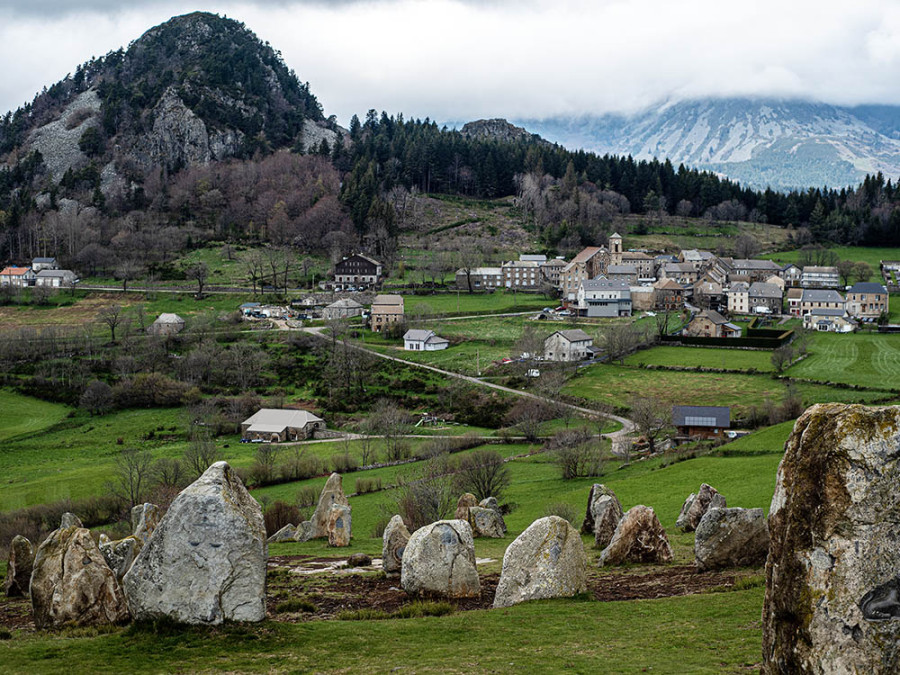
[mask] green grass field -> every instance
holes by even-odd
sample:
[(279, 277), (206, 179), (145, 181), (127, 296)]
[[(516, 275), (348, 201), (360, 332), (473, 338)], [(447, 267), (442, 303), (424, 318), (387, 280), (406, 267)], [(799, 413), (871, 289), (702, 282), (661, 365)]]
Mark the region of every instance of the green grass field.
[(809, 349), (809, 357), (788, 369), (787, 374), (794, 377), (861, 385), (861, 386), (900, 389), (900, 335), (862, 332), (842, 335), (827, 333), (817, 333)]
[(557, 301), (546, 297), (541, 294), (505, 291), (496, 291), (492, 293), (476, 293), (470, 294), (465, 291), (457, 293), (447, 293), (419, 296), (406, 296), (404, 306), (407, 316), (423, 315), (500, 313), (505, 312), (521, 312), (535, 310), (548, 306), (556, 306)]
[[(842, 247), (838, 246), (830, 248), (840, 260), (850, 260), (856, 262), (865, 262), (869, 264), (873, 273), (869, 280), (880, 281), (879, 265), (881, 260), (900, 260), (900, 249), (894, 248), (862, 247)], [(782, 264), (796, 263), (802, 254), (800, 250), (792, 250), (763, 255), (759, 257), (773, 260)]]
[[(64, 419), (69, 412), (67, 406), (52, 403), (0, 390), (0, 443), (5, 443), (22, 436), (35, 434), (43, 431)], [(0, 458), (4, 451), (0, 449)]]
[(630, 366), (645, 365), (653, 365), (667, 367), (702, 367), (732, 370), (754, 370), (760, 372), (770, 372), (774, 370), (771, 361), (771, 352), (744, 350), (689, 347), (662, 346), (636, 352), (625, 359), (625, 364)]

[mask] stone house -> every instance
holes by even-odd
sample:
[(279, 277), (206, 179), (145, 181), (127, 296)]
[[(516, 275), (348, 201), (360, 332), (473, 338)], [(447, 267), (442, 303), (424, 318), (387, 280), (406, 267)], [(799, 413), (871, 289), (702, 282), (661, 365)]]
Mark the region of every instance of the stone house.
[(566, 362), (575, 362), (585, 360), (593, 355), (593, 339), (581, 329), (569, 329), (555, 332), (544, 340), (544, 359), (549, 361)]
[(803, 316), (815, 310), (822, 309), (834, 309), (845, 310), (845, 300), (836, 290), (829, 290), (804, 289), (801, 296), (800, 303), (800, 315)]
[(607, 278), (611, 280), (624, 281), (631, 285), (635, 285), (638, 283), (639, 275), (637, 267), (630, 264), (622, 264), (616, 265), (610, 264), (607, 269)]
[(446, 349), (449, 345), (449, 340), (438, 336), (432, 330), (412, 329), (405, 333), (403, 337), (405, 350), (416, 351), (436, 351)]
[(755, 314), (782, 314), (783, 298), (782, 290), (776, 285), (763, 282), (755, 282), (750, 285), (748, 293), (749, 311)]
[(498, 288), (502, 288), (503, 282), (503, 272), (501, 267), (479, 267), (469, 269), (468, 275), (465, 268), (458, 269), (455, 276), (456, 287), (460, 290), (469, 290), (469, 282), (471, 279), (472, 291), (492, 291)]
[(779, 276), (784, 280), (786, 287), (796, 287), (800, 286), (802, 275), (802, 270), (796, 265), (791, 263), (784, 266), (779, 274)]
[(404, 300), (402, 296), (394, 294), (380, 294), (375, 296), (371, 307), (370, 320), (370, 327), (372, 331), (381, 332), (387, 327), (393, 324), (404, 322)]
[(567, 266), (566, 261), (560, 258), (556, 258), (540, 263), (540, 269), (544, 280), (552, 285), (556, 288), (560, 286), (562, 270)]
[(678, 257), (679, 261), (685, 263), (690, 263), (697, 272), (702, 272), (712, 265), (715, 258), (714, 254), (708, 251), (688, 249), (681, 251)]
[(882, 284), (871, 282), (858, 282), (851, 287), (847, 293), (846, 300), (846, 310), (850, 316), (863, 319), (876, 319), (883, 313), (889, 313), (889, 295), (887, 290)]
[(363, 305), (351, 298), (344, 298), (327, 305), (322, 311), (322, 315), (324, 319), (329, 320), (344, 319), (363, 315), (364, 309)]
[(690, 285), (694, 283), (698, 280), (700, 273), (698, 269), (691, 263), (687, 262), (680, 262), (676, 263), (668, 263), (663, 266), (661, 276), (668, 279), (672, 279), (682, 285)]
[(713, 281), (706, 279), (701, 279), (693, 284), (693, 304), (701, 308), (719, 311), (725, 306), (727, 307), (727, 302), (721, 285)]
[(37, 257), (32, 260), (31, 268), (37, 273), (43, 270), (55, 270), (60, 268), (55, 257)]
[(801, 315), (801, 302), (803, 293), (803, 289), (796, 287), (791, 287), (787, 289), (786, 296), (788, 311), (791, 316), (800, 317)]
[(534, 261), (524, 261), (521, 260), (505, 262), (501, 267), (502, 279), (503, 286), (508, 289), (515, 288), (534, 289), (539, 287), (542, 281), (542, 274), (540, 268), (539, 263)]
[(672, 406), (672, 424), (676, 428), (678, 436), (689, 438), (717, 439), (723, 437), (725, 432), (730, 426), (730, 408), (725, 406)]
[(603, 247), (587, 247), (572, 259), (560, 272), (560, 286), (562, 293), (562, 300), (570, 302), (575, 302), (577, 295), (578, 289), (582, 281), (595, 278), (606, 274), (610, 259), (608, 251)]
[(726, 290), (728, 312), (732, 314), (745, 314), (749, 313), (749, 285), (744, 282), (735, 282)]
[(601, 278), (582, 281), (578, 291), (577, 300), (577, 311), (582, 315), (589, 317), (626, 317), (632, 315), (632, 307), (630, 287), (627, 282)]
[(662, 279), (653, 284), (655, 291), (655, 307), (662, 310), (673, 310), (677, 311), (682, 309), (684, 305), (684, 288), (674, 280), (670, 279)]
[(729, 281), (747, 281), (751, 283), (757, 281), (763, 281), (770, 276), (774, 274), (779, 274), (782, 270), (782, 266), (770, 260), (746, 259), (732, 259), (730, 262), (732, 268), (729, 277)]
[(683, 330), (683, 335), (690, 337), (736, 338), (741, 337), (742, 332), (741, 328), (729, 322), (727, 319), (717, 312), (712, 310), (705, 310), (695, 315)]
[(263, 408), (242, 423), (242, 440), (248, 441), (259, 440), (274, 442), (299, 441), (314, 437), (316, 432), (327, 428), (324, 420), (305, 410), (281, 409), (267, 409)]
[(383, 264), (363, 254), (354, 254), (341, 260), (335, 264), (334, 275), (334, 281), (335, 287), (343, 289), (352, 287), (359, 288), (364, 288), (376, 285), (381, 282), (383, 275)]
[(178, 315), (173, 313), (162, 313), (151, 325), (147, 327), (146, 332), (152, 335), (163, 336), (174, 335), (180, 332), (184, 329), (185, 323), (184, 319)]

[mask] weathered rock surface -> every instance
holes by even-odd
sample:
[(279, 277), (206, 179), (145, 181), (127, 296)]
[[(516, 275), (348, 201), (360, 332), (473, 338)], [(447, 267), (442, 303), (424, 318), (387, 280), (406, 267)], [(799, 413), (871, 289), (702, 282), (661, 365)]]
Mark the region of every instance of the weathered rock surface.
[[(39, 628), (67, 625), (97, 625), (121, 623), (127, 620), (129, 615), (123, 591), (87, 528), (73, 526), (56, 529), (39, 547), (36, 553), (30, 584), (30, 591), (35, 624)], [(64, 517), (65, 522), (73, 521)]]
[(613, 494), (601, 494), (591, 505), (595, 542), (595, 547), (599, 549), (606, 548), (612, 539), (619, 522), (625, 513), (617, 497)]
[(725, 567), (758, 566), (764, 565), (768, 554), (769, 542), (768, 526), (762, 509), (724, 508), (709, 508), (696, 529), (694, 552), (696, 565), (701, 570), (715, 569)]
[(303, 542), (308, 541), (312, 538), (313, 526), (311, 521), (302, 521), (297, 527), (294, 536), (294, 541)]
[(348, 566), (353, 567), (365, 567), (371, 565), (372, 561), (371, 557), (363, 553), (355, 553), (349, 557), (347, 562)]
[(167, 616), (181, 622), (196, 624), (219, 624), (226, 620), (241, 621), (262, 621), (265, 617), (265, 597), (267, 550), (264, 521), (260, 506), (249, 494), (227, 462), (216, 462), (201, 477), (178, 495), (123, 579), (130, 610), (137, 620)]
[(351, 507), (335, 504), (330, 511), (328, 525), (328, 540), (329, 546), (336, 547), (345, 547), (350, 545), (352, 524), (351, 517)]
[(294, 541), (297, 533), (297, 527), (289, 523), (267, 538), (267, 543)]
[(533, 522), (505, 551), (500, 579), (495, 596), (493, 607), (506, 607), (529, 600), (557, 597), (570, 597), (587, 590), (586, 577), (587, 560), (579, 533), (565, 520), (557, 516), (549, 516)]
[(602, 484), (593, 484), (590, 490), (587, 502), (585, 516), (581, 526), (581, 532), (584, 534), (595, 534), (593, 508), (594, 503), (602, 496), (610, 496), (618, 500), (614, 492), (609, 488)]
[(787, 442), (779, 470), (769, 516), (770, 546), (766, 569), (766, 592), (763, 614), (763, 673), (896, 673), (900, 671), (900, 489), (900, 407), (871, 408), (855, 405), (826, 404), (813, 406), (798, 419)]
[(342, 477), (337, 473), (332, 473), (327, 481), (311, 520), (311, 529), (310, 538), (328, 538), (328, 527), (331, 510), (333, 505), (350, 506), (342, 488)]
[(495, 497), (491, 496), (484, 499), (479, 502), (477, 506), (484, 508), (488, 508), (495, 511), (499, 515), (502, 517), (502, 511), (498, 502)]
[(113, 571), (117, 580), (121, 583), (122, 579), (133, 563), (142, 546), (141, 540), (131, 536), (120, 540), (108, 541), (100, 544), (99, 548), (104, 558), (108, 565)]
[(76, 168), (87, 163), (88, 158), (79, 148), (79, 141), (88, 128), (100, 126), (101, 99), (95, 89), (90, 89), (78, 95), (65, 109), (59, 118), (33, 130), (28, 139), (30, 149), (40, 151), (47, 170), (55, 181), (59, 181), (67, 170)]
[(157, 505), (149, 503), (144, 504), (133, 507), (131, 513), (131, 519), (133, 536), (142, 542), (146, 542), (159, 523), (160, 517), (160, 511)]
[(638, 505), (626, 512), (617, 526), (610, 543), (600, 554), (600, 565), (616, 565), (626, 563), (665, 563), (673, 561), (673, 554), (666, 533), (653, 509), (643, 505)]
[(472, 493), (465, 493), (458, 499), (457, 507), (454, 515), (455, 519), (468, 521), (468, 509), (478, 505), (478, 500)]
[(383, 535), (382, 565), (385, 575), (389, 577), (395, 577), (400, 575), (404, 552), (410, 538), (410, 534), (400, 515), (395, 515), (391, 519), (385, 529)]
[(77, 516), (69, 512), (65, 512), (61, 518), (60, 529), (66, 529), (74, 527), (79, 528), (83, 528), (83, 523)]
[(710, 485), (702, 483), (698, 494), (691, 493), (685, 501), (675, 526), (685, 532), (695, 531), (703, 516), (709, 508), (723, 508), (727, 507), (725, 498)]
[(503, 538), (507, 528), (503, 519), (499, 512), (492, 509), (478, 506), (473, 506), (468, 508), (468, 521), (473, 531), (474, 537)]
[(4, 591), (7, 597), (19, 597), (28, 596), (30, 580), (33, 568), (35, 553), (33, 544), (24, 536), (16, 535), (11, 542), (8, 559), (6, 576), (4, 584)]
[(480, 583), (476, 567), (473, 536), (469, 524), (461, 520), (442, 520), (423, 527), (411, 535), (402, 559), (401, 584), (406, 593), (415, 594), (436, 595), (450, 598), (475, 597), (480, 594)]

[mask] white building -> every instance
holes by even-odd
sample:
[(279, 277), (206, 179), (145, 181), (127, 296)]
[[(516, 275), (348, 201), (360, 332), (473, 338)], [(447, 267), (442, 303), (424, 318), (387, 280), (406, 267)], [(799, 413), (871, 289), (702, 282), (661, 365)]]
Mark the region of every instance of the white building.
[(566, 362), (581, 361), (593, 356), (592, 338), (579, 328), (555, 332), (544, 340), (544, 360)]
[(404, 349), (411, 351), (436, 351), (446, 349), (449, 345), (449, 340), (438, 336), (432, 330), (412, 329), (406, 332), (403, 337), (404, 341)]
[(749, 313), (749, 287), (747, 283), (743, 282), (734, 282), (726, 292), (728, 312), (732, 314), (745, 314)]
[(75, 285), (77, 278), (73, 271), (45, 268), (36, 273), (35, 285), (56, 288), (69, 288)]
[(577, 308), (580, 314), (589, 317), (626, 317), (632, 315), (632, 306), (630, 285), (624, 281), (599, 278), (582, 281), (577, 291)]

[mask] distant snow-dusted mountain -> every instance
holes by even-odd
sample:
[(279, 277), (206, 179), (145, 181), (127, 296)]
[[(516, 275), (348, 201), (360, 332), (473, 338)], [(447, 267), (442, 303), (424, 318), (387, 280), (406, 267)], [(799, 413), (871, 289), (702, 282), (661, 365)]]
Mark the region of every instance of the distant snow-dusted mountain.
[(713, 170), (755, 188), (773, 187), (777, 189), (856, 185), (868, 173), (882, 171), (889, 179), (900, 177), (900, 106), (864, 106), (845, 108), (825, 104), (799, 101), (736, 99), (702, 99), (662, 105), (633, 115), (562, 117), (543, 120), (514, 120), (532, 132), (570, 148), (581, 148), (604, 154), (629, 154), (639, 159), (669, 158), (673, 163)]

